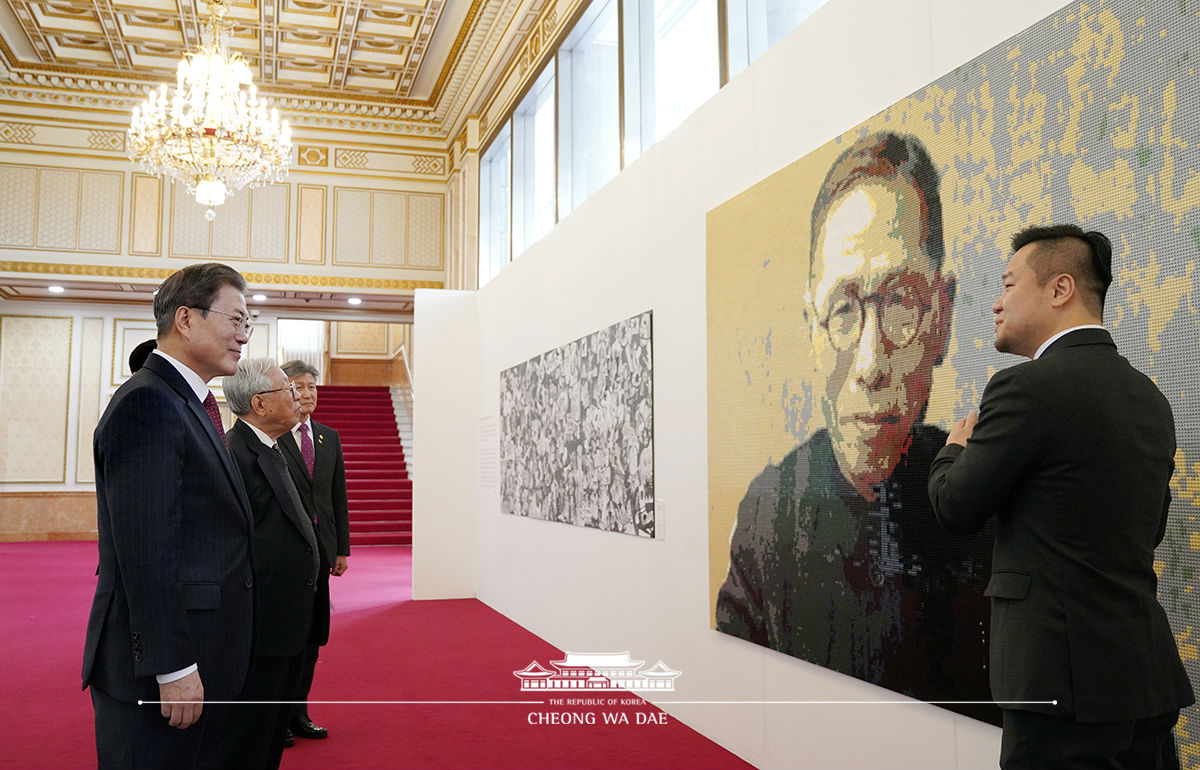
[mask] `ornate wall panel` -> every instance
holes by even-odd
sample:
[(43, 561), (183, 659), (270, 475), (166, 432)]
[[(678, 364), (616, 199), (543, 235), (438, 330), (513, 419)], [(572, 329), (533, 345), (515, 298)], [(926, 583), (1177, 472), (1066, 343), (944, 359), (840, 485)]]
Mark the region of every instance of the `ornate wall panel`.
[(135, 172), (132, 177), (132, 205), (130, 246), (130, 253), (135, 254), (157, 255), (161, 253), (162, 236), (161, 232), (162, 220), (162, 192), (163, 182), (160, 177)]
[(433, 194), (337, 188), (335, 192), (335, 223), (334, 264), (429, 268), (440, 269), (443, 264), (444, 195)]
[(79, 172), (70, 170), (42, 169), (39, 174), (37, 244), (39, 248), (67, 250), (75, 248), (78, 225), (79, 203)]
[(68, 395), (70, 386), (72, 318), (61, 317), (4, 316), (0, 318), (0, 444), (9, 450), (0, 453), (0, 483), (64, 482), (66, 478)]
[(121, 246), (121, 220), (123, 173), (0, 164), (0, 246), (100, 253), (119, 253)]
[(334, 338), (334, 356), (371, 354), (375, 355), (386, 355), (390, 353), (389, 347), (388, 324), (364, 322), (333, 322)]
[(335, 188), (334, 197), (334, 240), (333, 265), (361, 265), (369, 263), (371, 245), (370, 236), (372, 193), (364, 190)]
[(250, 214), (251, 222), (250, 259), (256, 261), (286, 262), (288, 257), (289, 211), (290, 185), (278, 184), (253, 189), (249, 197), (251, 208)]
[(83, 172), (80, 181), (80, 209), (78, 239), (78, 248), (83, 251), (119, 252), (120, 246), (123, 174)]
[(408, 214), (409, 226), (407, 256), (407, 264), (412, 267), (441, 268), (443, 260), (443, 196), (413, 194), (408, 196)]
[(0, 219), (0, 246), (21, 247), (33, 247), (35, 238), (37, 169), (32, 167), (0, 164), (0, 211), (4, 212)]
[(251, 195), (243, 191), (226, 200), (224, 204), (217, 208), (217, 217), (209, 223), (211, 243), (211, 256), (218, 260), (246, 260), (249, 256)]
[(372, 198), (372, 230), (371, 265), (394, 266), (401, 266), (404, 260), (406, 220), (406, 195), (402, 193), (386, 192), (374, 192)]
[(297, 223), (297, 262), (309, 264), (325, 264), (326, 206), (327, 189), (323, 186), (313, 185), (298, 185), (299, 201)]
[(177, 184), (171, 184), (171, 221), (169, 254), (174, 257), (210, 257), (210, 225), (203, 217), (204, 209), (187, 194), (184, 188)]
[(82, 333), (80, 356), (80, 383), (76, 432), (76, 466), (75, 481), (80, 482), (94, 482), (94, 466), (91, 440), (93, 432), (101, 414), (101, 395), (103, 383), (102, 363), (104, 318), (84, 318), (81, 323)]
[(205, 219), (205, 207), (201, 206), (178, 184), (172, 184), (171, 257), (196, 257), (227, 260), (286, 262), (288, 257), (290, 185), (283, 183), (238, 192), (215, 209), (216, 217), (211, 222)]

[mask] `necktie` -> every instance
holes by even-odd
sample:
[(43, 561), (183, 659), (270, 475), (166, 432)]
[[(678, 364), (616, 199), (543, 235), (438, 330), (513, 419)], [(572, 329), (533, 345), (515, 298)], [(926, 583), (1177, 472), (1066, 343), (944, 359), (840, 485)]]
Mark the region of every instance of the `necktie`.
[(302, 423), (299, 427), (301, 435), (300, 447), (301, 451), (301, 455), (308, 473), (311, 478), (313, 476), (315, 465), (315, 455), (314, 446), (310, 435), (308, 423)]
[(215, 397), (210, 391), (203, 403), (206, 410), (218, 433), (225, 445), (226, 449), (230, 448), (221, 419), (219, 409)]
[[(297, 511), (308, 513), (297, 490), (288, 470), (288, 465), (285, 456), (276, 442), (270, 446), (277, 456), (281, 466), (282, 472), (281, 476), (289, 498)], [(314, 526), (316, 525), (316, 516), (311, 516), (310, 518)]]

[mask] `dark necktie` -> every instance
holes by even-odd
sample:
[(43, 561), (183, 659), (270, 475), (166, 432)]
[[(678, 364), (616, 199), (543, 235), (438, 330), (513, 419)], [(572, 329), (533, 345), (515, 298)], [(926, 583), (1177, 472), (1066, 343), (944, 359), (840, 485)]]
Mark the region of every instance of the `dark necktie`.
[[(288, 470), (288, 466), (286, 458), (277, 443), (274, 443), (270, 446), (275, 453), (280, 463), (282, 472), (281, 476), (289, 497), (294, 507), (300, 512), (307, 513), (306, 509)], [(316, 524), (316, 516), (310, 516), (312, 522), (315, 527)]]
[(315, 462), (315, 454), (314, 447), (307, 423), (302, 423), (299, 427), (301, 435), (300, 447), (301, 455), (308, 473), (311, 478), (314, 474)]
[(215, 398), (210, 390), (203, 404), (218, 433), (225, 445), (226, 449), (230, 448), (221, 419), (219, 409)]

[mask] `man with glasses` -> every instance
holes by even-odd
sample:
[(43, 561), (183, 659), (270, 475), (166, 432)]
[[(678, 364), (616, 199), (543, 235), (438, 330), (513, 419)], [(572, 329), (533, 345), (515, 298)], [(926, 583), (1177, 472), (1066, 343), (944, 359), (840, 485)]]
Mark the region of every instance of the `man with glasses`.
[(99, 767), (212, 767), (227, 730), (228, 709), (203, 702), (230, 700), (241, 690), (250, 658), (253, 628), (252, 518), (241, 475), (227, 448), (217, 402), (206, 384), (214, 377), (234, 373), (249, 335), (243, 277), (219, 262), (191, 265), (167, 277), (153, 299), (158, 346), (110, 401), (93, 435), (98, 518), (98, 581), (87, 629), (83, 662), (83, 685), (92, 689)]
[(233, 455), (241, 469), (254, 519), (255, 627), (254, 647), (246, 682), (238, 699), (249, 703), (232, 707), (234, 726), (223, 763), (224, 767), (271, 768), (279, 767), (291, 707), (279, 702), (295, 700), (303, 664), (303, 654), (311, 639), (319, 565), (318, 546), (313, 524), (295, 487), (277, 440), (291, 429), (301, 415), (296, 388), (271, 358), (247, 359), (238, 366), (236, 374), (223, 380), (223, 388), (231, 410), (239, 418), (227, 434)]
[[(941, 533), (924, 488), (929, 465), (948, 434), (923, 422), (935, 367), (946, 351), (955, 291), (955, 280), (943, 272), (944, 250), (937, 174), (923, 145), (914, 137), (881, 132), (856, 141), (836, 160), (823, 183), (813, 209), (805, 319), (817, 373), (825, 380), (819, 398), (826, 425), (752, 482), (738, 509), (727, 576), (718, 595), (716, 618), (720, 630), (914, 697), (937, 701), (988, 700), (986, 669), (986, 602), (981, 595), (989, 570), (987, 535), (958, 540)], [(955, 709), (995, 721), (995, 708), (960, 705)]]

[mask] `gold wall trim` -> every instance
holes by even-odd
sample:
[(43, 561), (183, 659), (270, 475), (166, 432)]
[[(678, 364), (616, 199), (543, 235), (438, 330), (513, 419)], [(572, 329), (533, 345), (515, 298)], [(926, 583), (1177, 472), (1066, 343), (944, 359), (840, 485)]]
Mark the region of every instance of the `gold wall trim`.
[[(248, 282), (269, 284), (307, 286), (322, 286), (334, 288), (352, 288), (406, 290), (425, 288), (444, 289), (444, 281), (390, 279), (250, 272), (239, 271)], [(165, 279), (174, 273), (177, 269), (146, 267), (96, 266), (63, 263), (47, 263), (8, 261), (0, 261), (0, 274), (4, 272), (135, 279)]]

